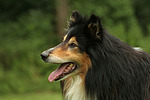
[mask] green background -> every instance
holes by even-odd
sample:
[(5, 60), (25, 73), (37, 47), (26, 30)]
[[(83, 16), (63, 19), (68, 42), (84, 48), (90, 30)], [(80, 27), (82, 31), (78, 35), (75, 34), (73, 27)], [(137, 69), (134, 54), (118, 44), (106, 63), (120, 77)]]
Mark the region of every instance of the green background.
[[(110, 33), (131, 45), (136, 47), (140, 47), (146, 52), (150, 53), (150, 5), (150, 0), (62, 0), (62, 1), (66, 3), (64, 8), (63, 4), (60, 4), (61, 0), (21, 0), (4, 0), (0, 2), (0, 99), (3, 100), (58, 100), (62, 99), (61, 94), (60, 87), (58, 82), (49, 83), (48, 78), (49, 74), (54, 70), (55, 70), (57, 66), (53, 64), (47, 64), (42, 61), (40, 56), (41, 52), (49, 48), (54, 46), (62, 41), (61, 34), (65, 34), (63, 30), (62, 33), (57, 32), (59, 28), (56, 24), (60, 22), (61, 18), (57, 17), (57, 12), (61, 11), (67, 12), (65, 18), (65, 22), (68, 20), (70, 15), (73, 10), (77, 10), (83, 15), (89, 16), (93, 13), (97, 15), (101, 18), (101, 22), (104, 28)], [(63, 28), (66, 28), (66, 22), (65, 25)]]

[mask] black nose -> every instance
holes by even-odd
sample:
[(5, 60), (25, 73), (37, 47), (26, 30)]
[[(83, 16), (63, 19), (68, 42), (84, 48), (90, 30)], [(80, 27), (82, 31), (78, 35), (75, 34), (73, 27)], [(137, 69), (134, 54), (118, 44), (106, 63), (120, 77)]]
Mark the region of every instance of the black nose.
[(44, 52), (41, 54), (41, 59), (42, 57), (43, 61), (46, 61), (47, 57), (48, 59), (49, 53)]

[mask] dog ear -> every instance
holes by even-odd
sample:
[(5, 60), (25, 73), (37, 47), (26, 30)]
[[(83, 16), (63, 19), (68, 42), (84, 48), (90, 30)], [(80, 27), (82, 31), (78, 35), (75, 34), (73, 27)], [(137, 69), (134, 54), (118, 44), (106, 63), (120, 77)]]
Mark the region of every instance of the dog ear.
[(75, 22), (73, 23), (77, 22), (82, 18), (80, 13), (76, 10), (74, 11), (73, 11), (71, 16), (70, 17), (70, 21)]
[(100, 22), (100, 18), (97, 16), (93, 14), (92, 14), (89, 20), (88, 27), (90, 31), (92, 36), (95, 38), (100, 38), (100, 36), (103, 30)]
[(82, 20), (82, 17), (80, 13), (76, 10), (74, 11), (73, 11), (70, 17), (70, 21), (68, 23), (68, 27), (71, 27), (75, 25)]

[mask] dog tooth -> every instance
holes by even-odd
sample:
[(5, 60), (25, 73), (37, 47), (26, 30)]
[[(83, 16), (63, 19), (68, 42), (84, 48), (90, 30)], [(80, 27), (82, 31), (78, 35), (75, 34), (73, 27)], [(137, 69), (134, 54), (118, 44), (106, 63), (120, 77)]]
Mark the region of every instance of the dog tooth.
[(68, 70), (69, 70), (69, 67), (65, 68)]
[(73, 66), (72, 62), (69, 66)]
[(66, 72), (69, 70), (65, 69), (65, 73)]

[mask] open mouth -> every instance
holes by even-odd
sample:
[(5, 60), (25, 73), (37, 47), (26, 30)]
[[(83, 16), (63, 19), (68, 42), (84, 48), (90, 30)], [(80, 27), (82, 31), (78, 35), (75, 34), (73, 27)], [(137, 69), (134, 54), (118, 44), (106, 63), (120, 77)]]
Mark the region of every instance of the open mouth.
[(49, 75), (48, 80), (51, 82), (60, 80), (69, 74), (73, 72), (77, 69), (77, 65), (75, 63), (71, 62), (66, 62), (68, 63), (63, 63), (54, 71)]

